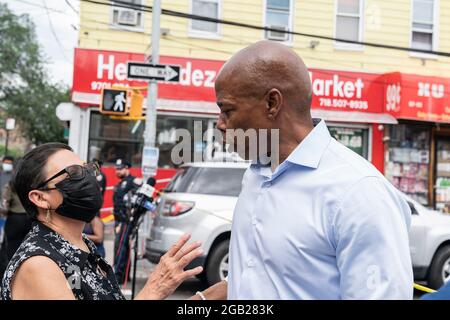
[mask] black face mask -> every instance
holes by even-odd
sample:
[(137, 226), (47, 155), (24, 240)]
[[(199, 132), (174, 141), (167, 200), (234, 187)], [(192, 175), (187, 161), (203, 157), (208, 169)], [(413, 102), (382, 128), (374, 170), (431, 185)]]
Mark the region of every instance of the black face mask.
[(55, 185), (55, 188), (61, 192), (63, 196), (63, 203), (54, 211), (61, 215), (74, 219), (83, 221), (88, 223), (92, 220), (102, 207), (103, 202), (102, 195), (99, 184), (94, 176), (86, 172), (84, 178), (79, 180), (75, 180), (65, 179)]

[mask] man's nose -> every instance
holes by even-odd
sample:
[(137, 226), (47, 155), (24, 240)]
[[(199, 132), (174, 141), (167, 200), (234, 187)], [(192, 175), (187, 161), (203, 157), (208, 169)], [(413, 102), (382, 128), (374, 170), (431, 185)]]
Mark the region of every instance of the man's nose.
[(225, 121), (223, 121), (221, 116), (220, 115), (216, 125), (217, 129), (218, 129), (223, 132), (227, 131), (226, 130), (226, 126)]

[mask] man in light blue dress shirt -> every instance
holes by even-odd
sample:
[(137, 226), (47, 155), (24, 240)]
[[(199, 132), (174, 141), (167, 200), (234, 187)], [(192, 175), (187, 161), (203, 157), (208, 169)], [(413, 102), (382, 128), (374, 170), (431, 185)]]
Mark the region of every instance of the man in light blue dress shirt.
[[(222, 131), (233, 129), (279, 129), (279, 148), (275, 151), (280, 164), (262, 165), (260, 160), (268, 156), (275, 160), (272, 144), (272, 154), (258, 154), (244, 176), (242, 189), (233, 216), (229, 264), (228, 299), (413, 299), (413, 276), (408, 243), (408, 231), (411, 219), (409, 206), (396, 189), (367, 161), (332, 138), (323, 120), (311, 118), (310, 110), (312, 91), (308, 70), (296, 53), (284, 45), (263, 40), (242, 50), (225, 64), (216, 81), (217, 103), (221, 110), (217, 126)], [(226, 141), (233, 144), (237, 141)]]

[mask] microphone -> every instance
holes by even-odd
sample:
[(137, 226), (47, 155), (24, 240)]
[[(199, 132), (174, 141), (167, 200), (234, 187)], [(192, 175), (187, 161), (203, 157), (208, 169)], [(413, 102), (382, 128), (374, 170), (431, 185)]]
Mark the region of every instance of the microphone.
[(157, 181), (151, 176), (136, 192), (134, 196), (132, 197), (131, 202), (131, 210), (132, 216), (136, 219), (146, 211), (153, 211), (157, 208), (153, 203), (153, 195), (155, 191), (154, 187)]
[(145, 197), (152, 200), (150, 201), (153, 201), (153, 193), (155, 192), (155, 188), (154, 187), (156, 183), (156, 180), (152, 177), (151, 177), (147, 179), (146, 183), (141, 186), (136, 192), (137, 195), (143, 197)]

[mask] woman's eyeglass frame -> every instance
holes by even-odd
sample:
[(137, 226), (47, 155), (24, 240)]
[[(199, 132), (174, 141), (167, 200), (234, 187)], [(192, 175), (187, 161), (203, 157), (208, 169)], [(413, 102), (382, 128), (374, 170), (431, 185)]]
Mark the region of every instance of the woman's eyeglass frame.
[[(64, 174), (69, 175), (63, 180), (67, 179), (76, 181), (84, 178), (86, 173), (90, 173), (95, 177), (100, 174), (100, 169), (97, 163), (93, 162), (90, 162), (83, 165), (72, 165), (65, 168), (55, 174), (37, 186), (36, 190), (45, 191), (55, 190), (58, 189), (54, 187), (52, 188), (44, 188), (49, 182), (60, 176)], [(78, 174), (78, 176), (75, 175)]]

